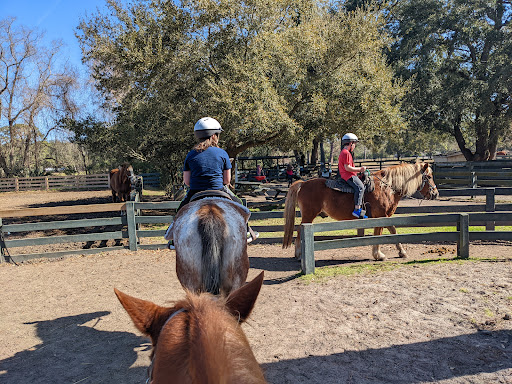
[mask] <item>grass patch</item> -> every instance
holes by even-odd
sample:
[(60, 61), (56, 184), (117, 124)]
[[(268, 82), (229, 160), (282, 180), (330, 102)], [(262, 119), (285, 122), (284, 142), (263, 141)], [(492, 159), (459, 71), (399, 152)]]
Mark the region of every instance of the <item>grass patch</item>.
[[(442, 258), (440, 259), (429, 259), (404, 262), (396, 262), (392, 261), (388, 262), (380, 262), (377, 264), (365, 264), (346, 266), (339, 266), (317, 267), (314, 274), (302, 275), (301, 274), (300, 279), (307, 283), (317, 282), (321, 282), (333, 277), (342, 276), (364, 275), (390, 271), (399, 268), (404, 268), (416, 265), (454, 263), (460, 264), (468, 262), (490, 261), (493, 259), (470, 258), (466, 259), (456, 258)], [(464, 288), (460, 290), (463, 292)]]
[(400, 267), (400, 264), (395, 262), (383, 262), (385, 263), (373, 264), (366, 264), (351, 266), (340, 266), (315, 268), (315, 274), (302, 275), (300, 278), (307, 283), (314, 282), (323, 281), (330, 277), (359, 275), (366, 274), (371, 274), (385, 271), (389, 271)]
[(151, 187), (148, 187), (143, 189), (142, 194), (144, 196), (165, 196), (166, 192), (163, 190)]

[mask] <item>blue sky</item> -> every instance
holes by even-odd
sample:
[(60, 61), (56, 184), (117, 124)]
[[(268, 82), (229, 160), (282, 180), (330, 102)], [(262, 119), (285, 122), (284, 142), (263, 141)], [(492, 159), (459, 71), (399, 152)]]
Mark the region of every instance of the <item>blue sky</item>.
[(96, 13), (96, 9), (105, 10), (106, 0), (0, 0), (0, 18), (3, 19), (7, 17), (16, 17), (16, 25), (22, 25), (31, 29), (37, 29), (46, 33), (45, 40), (48, 44), (51, 40), (61, 40), (66, 44), (62, 51), (64, 57), (68, 57), (71, 64), (72, 64), (83, 73), (83, 67), (81, 63), (81, 53), (78, 42), (74, 35), (74, 29), (78, 26), (80, 18), (83, 18), (86, 14), (90, 15)]

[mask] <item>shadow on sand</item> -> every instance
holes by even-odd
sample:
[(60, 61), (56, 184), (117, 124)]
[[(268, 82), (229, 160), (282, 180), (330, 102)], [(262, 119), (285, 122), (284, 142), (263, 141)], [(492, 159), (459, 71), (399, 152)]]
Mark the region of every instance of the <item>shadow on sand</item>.
[[(464, 376), (495, 372), (512, 368), (512, 330), (492, 332), (486, 331), (423, 342), (392, 346), (387, 348), (345, 352), (326, 356), (310, 356), (303, 358), (263, 364), (267, 380), (272, 383), (320, 383), (324, 384), (355, 383), (359, 384), (380, 383), (429, 383), (452, 379), (461, 380)], [(509, 381), (488, 380), (482, 377), (473, 381), (456, 381), (458, 382), (505, 383)], [(503, 379), (507, 374), (503, 373)], [(281, 379), (285, 376), (286, 380)]]
[(29, 323), (25, 324), (35, 324), (37, 335), (42, 343), (18, 353), (13, 356), (0, 361), (0, 383), (36, 383), (40, 384), (75, 383), (87, 384), (92, 383), (144, 383), (146, 379), (146, 367), (131, 367), (137, 358), (136, 349), (143, 350), (151, 348), (151, 344), (148, 339), (126, 332), (115, 332), (101, 331), (94, 328), (111, 312), (105, 311), (82, 314), (75, 316), (63, 317), (52, 320)]

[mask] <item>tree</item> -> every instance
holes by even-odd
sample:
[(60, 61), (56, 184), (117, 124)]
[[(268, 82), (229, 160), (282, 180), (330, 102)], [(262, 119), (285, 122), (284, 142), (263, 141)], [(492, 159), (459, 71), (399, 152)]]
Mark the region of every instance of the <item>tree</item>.
[(399, 110), (399, 102), (402, 93), (401, 82), (393, 82), (393, 75), (382, 54), (383, 47), (389, 43), (380, 33), (381, 20), (364, 11), (347, 14), (312, 0), (291, 1), (283, 0), (243, 2), (195, 0), (184, 2), (139, 1), (125, 8), (116, 0), (108, 0), (111, 17), (99, 14), (81, 22), (77, 32), (86, 62), (90, 65), (96, 83), (115, 115), (112, 133), (127, 156), (164, 165), (172, 173), (180, 170), (184, 154), (193, 145), (192, 127), (195, 120), (207, 115), (217, 118), (225, 129), (222, 138), (223, 145), (232, 157), (249, 148), (266, 144), (286, 150), (301, 148), (316, 138), (337, 135), (348, 130), (357, 132), (371, 141), (375, 134), (395, 130), (402, 126)]
[(390, 54), (390, 61), (396, 69), (398, 75), (411, 83), (411, 91), (405, 99), (404, 107), (411, 120), (410, 126), (421, 132), (437, 131), (450, 133), (455, 139), (460, 149), (468, 161), (494, 159), (499, 140), (510, 130), (512, 119), (512, 31), (511, 27), (512, 5), (508, 0), (487, 1), (479, 0), (468, 1), (448, 0), (405, 0), (396, 2), (389, 8), (389, 27), (397, 40)]
[[(49, 48), (42, 46), (42, 35), (22, 27), (16, 27), (13, 19), (0, 20), (0, 124), (1, 128), (0, 133), (0, 169), (8, 176), (16, 174), (27, 173), (32, 163), (37, 167), (39, 159), (40, 144), (56, 126), (51, 124), (66, 114), (72, 114), (77, 110), (71, 95), (76, 83), (76, 79), (73, 73), (68, 69), (58, 70), (56, 63), (60, 48), (59, 44), (55, 43)], [(45, 132), (41, 132), (39, 125), (43, 118), (47, 120), (48, 128)]]

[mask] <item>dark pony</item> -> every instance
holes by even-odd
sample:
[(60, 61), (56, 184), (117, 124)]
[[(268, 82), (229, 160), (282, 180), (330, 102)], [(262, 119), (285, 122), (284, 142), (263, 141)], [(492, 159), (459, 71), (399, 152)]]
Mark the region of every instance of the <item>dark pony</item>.
[(173, 307), (162, 307), (147, 301), (129, 296), (115, 289), (116, 295), (140, 332), (150, 337), (153, 345), (148, 383), (159, 384), (175, 383), (186, 384), (198, 383), (257, 384), (266, 383), (262, 370), (256, 360), (240, 324), (248, 318), (258, 295), (263, 281), (263, 271), (255, 279), (233, 292), (226, 298), (219, 298), (207, 293), (196, 295), (188, 291), (185, 299), (178, 302)]
[(247, 251), (247, 224), (250, 214), (244, 207), (228, 199), (222, 198), (205, 198), (200, 200), (193, 201), (185, 205), (174, 218), (174, 243), (176, 251), (176, 270), (178, 278), (183, 287), (193, 292), (207, 292), (226, 295), (245, 283), (249, 267), (249, 261)]
[[(418, 192), (426, 199), (434, 199), (438, 197), (437, 188), (433, 181), (432, 170), (428, 163), (419, 163), (411, 164), (406, 163), (379, 170), (373, 174), (375, 189), (365, 194), (365, 200), (373, 218), (384, 217), (389, 217), (393, 215), (401, 198), (406, 196), (410, 196)], [(295, 208), (298, 204), (302, 218), (301, 223), (312, 223), (316, 216), (323, 213), (337, 220), (355, 219), (351, 214), (354, 208), (354, 197), (352, 193), (339, 192), (327, 187), (323, 177), (306, 181), (296, 181), (290, 188), (286, 197), (284, 214), (285, 222), (283, 248), (291, 246), (295, 222)], [(380, 245), (374, 245), (372, 253), (375, 260), (384, 260), (385, 256), (380, 250)], [(300, 234), (298, 231), (295, 243), (295, 257), (300, 259)], [(396, 244), (400, 257), (407, 257), (406, 253), (401, 244)], [(375, 227), (373, 235), (382, 235), (383, 227)], [(393, 226), (387, 227), (390, 233), (395, 234), (397, 229)]]
[(130, 201), (131, 184), (136, 182), (136, 176), (134, 175), (133, 168), (130, 164), (124, 163), (118, 168), (110, 170), (109, 181), (110, 187), (112, 191), (112, 199), (114, 203), (119, 202)]

